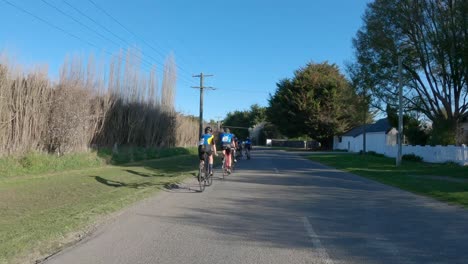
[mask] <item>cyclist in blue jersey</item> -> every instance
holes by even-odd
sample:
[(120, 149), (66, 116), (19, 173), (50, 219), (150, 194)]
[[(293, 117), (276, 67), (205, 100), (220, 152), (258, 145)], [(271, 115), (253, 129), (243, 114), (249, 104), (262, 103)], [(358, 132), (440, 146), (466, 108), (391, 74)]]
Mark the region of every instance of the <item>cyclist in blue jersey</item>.
[(244, 148), (245, 148), (248, 159), (250, 159), (250, 154), (252, 143), (250, 137), (247, 137), (245, 141), (244, 142)]
[(244, 142), (244, 146), (249, 150), (251, 150), (251, 146), (252, 144), (250, 137), (247, 137), (245, 141)]
[(208, 153), (207, 154), (209, 158), (209, 174), (213, 176), (213, 154), (212, 156), (213, 152), (215, 156), (217, 156), (216, 147), (214, 137), (212, 134), (212, 130), (211, 127), (205, 127), (205, 132), (200, 139), (199, 144), (198, 150), (200, 162), (204, 161), (204, 153)]
[(243, 141), (239, 139), (237, 141), (237, 147), (236, 152), (237, 150), (237, 156), (242, 159), (243, 157)]
[(234, 136), (235, 135), (231, 134), (229, 128), (224, 128), (224, 132), (220, 134), (220, 137), (221, 147), (227, 163), (227, 167), (228, 173), (231, 173), (231, 167), (232, 163), (231, 158), (232, 148), (234, 140), (233, 141)]

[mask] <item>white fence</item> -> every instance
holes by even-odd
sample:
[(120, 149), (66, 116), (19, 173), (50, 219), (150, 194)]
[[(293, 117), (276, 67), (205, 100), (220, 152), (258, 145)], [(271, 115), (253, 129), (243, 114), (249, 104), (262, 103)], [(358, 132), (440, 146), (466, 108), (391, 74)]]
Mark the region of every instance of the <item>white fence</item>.
[[(425, 162), (438, 163), (450, 162), (454, 162), (464, 166), (468, 165), (468, 147), (464, 146), (419, 146), (403, 145), (402, 148), (402, 154), (413, 154), (422, 157)], [(390, 146), (387, 145), (383, 154), (390, 157), (396, 157), (398, 149), (398, 145)]]

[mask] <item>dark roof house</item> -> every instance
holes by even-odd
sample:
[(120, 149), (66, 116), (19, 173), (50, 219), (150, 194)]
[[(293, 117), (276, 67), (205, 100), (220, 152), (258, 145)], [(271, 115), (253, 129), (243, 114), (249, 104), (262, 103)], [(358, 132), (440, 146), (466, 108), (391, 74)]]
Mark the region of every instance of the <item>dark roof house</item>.
[(366, 133), (381, 132), (383, 132), (388, 133), (392, 128), (387, 118), (384, 118), (379, 120), (372, 124), (368, 124), (359, 126), (352, 129), (341, 135), (342, 137), (346, 136), (351, 137), (356, 137), (362, 134), (363, 130), (364, 126), (365, 128)]

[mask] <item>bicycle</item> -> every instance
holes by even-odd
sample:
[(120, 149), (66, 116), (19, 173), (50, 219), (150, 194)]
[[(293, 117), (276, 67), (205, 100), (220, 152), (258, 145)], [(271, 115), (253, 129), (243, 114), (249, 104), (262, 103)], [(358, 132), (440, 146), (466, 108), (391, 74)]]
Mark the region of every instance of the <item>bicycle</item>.
[(237, 160), (236, 153), (237, 155), (237, 151), (233, 148), (231, 148), (231, 153), (230, 151), (231, 159), (231, 173), (234, 172), (235, 167), (237, 162), (234, 161)]
[(222, 161), (222, 176), (223, 178), (222, 177), (223, 181), (226, 175), (227, 177), (228, 171), (227, 160), (224, 154)]
[(212, 177), (209, 172), (209, 157), (207, 153), (204, 153), (203, 156), (204, 159), (200, 161), (199, 168), (198, 179), (200, 188), (200, 192), (204, 191), (206, 186), (208, 186), (212, 185), (212, 181), (213, 181)]
[(244, 149), (239, 149), (235, 152), (238, 153), (237, 156), (238, 159), (240, 160), (244, 159), (243, 150)]
[[(233, 159), (233, 153), (232, 148), (230, 152), (230, 153), (223, 156), (222, 164), (223, 178), (224, 180), (224, 177), (231, 173), (229, 170), (230, 168), (232, 172), (235, 162), (234, 164)], [(230, 167), (227, 161), (226, 156), (226, 155), (231, 155), (231, 165)]]
[(247, 147), (245, 150), (245, 155), (248, 161), (249, 159), (250, 161), (251, 156), (250, 158), (250, 151)]

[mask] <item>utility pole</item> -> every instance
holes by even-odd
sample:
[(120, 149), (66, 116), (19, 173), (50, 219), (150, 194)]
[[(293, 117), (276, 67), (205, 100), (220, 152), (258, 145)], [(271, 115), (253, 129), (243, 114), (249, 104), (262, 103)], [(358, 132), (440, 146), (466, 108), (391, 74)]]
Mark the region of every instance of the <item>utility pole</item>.
[(363, 134), (363, 154), (366, 154), (367, 150), (366, 149), (366, 134), (367, 118), (367, 114), (368, 113), (364, 112), (364, 117)]
[(200, 86), (192, 86), (192, 88), (200, 89), (200, 103), (199, 122), (199, 137), (200, 139), (203, 133), (203, 93), (204, 89), (209, 89), (214, 90), (214, 88), (212, 87), (207, 87), (203, 86), (204, 77), (210, 77), (214, 75), (209, 75), (201, 73), (198, 75), (193, 75), (193, 77), (198, 78), (200, 78)]
[(215, 119), (216, 117), (217, 125), (217, 131), (220, 131), (222, 116), (216, 116)]
[(398, 145), (398, 151), (396, 161), (396, 166), (400, 166), (401, 165), (402, 155), (402, 151), (403, 131), (403, 120), (402, 91), (402, 56), (398, 56), (398, 68), (399, 88), (399, 103), (398, 134), (398, 139), (397, 137)]

